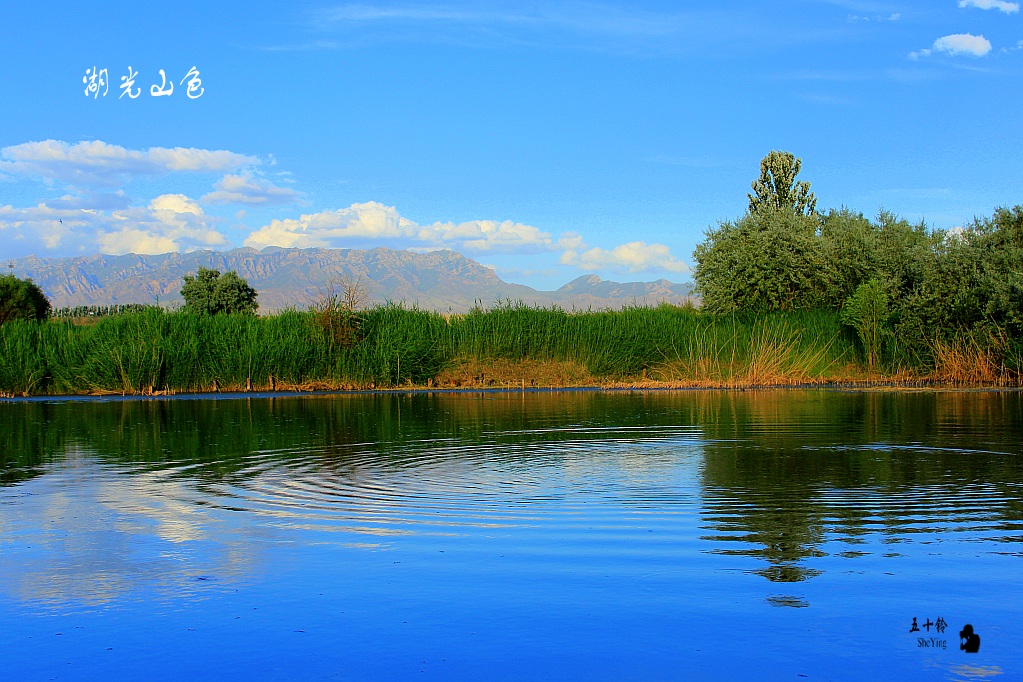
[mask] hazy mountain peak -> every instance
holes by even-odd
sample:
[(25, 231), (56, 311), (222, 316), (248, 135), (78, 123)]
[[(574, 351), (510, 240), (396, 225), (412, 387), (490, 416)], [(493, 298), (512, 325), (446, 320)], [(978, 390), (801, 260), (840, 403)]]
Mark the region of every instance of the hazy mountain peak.
[(689, 284), (674, 284), (663, 279), (651, 283), (605, 281), (595, 274), (582, 275), (554, 292), (539, 291), (523, 285), (506, 283), (490, 268), (449, 249), (419, 253), (380, 247), (372, 250), (268, 247), (258, 251), (248, 247), (219, 252), (210, 250), (154, 255), (97, 255), (52, 259), (29, 257), (13, 261), (15, 275), (30, 277), (42, 287), (54, 307), (140, 303), (179, 304), (183, 277), (204, 266), (224, 271), (234, 270), (259, 292), (260, 310), (267, 311), (289, 307), (305, 308), (318, 298), (330, 282), (344, 279), (364, 285), (372, 302), (400, 301), (442, 311), (463, 312), (479, 301), (488, 304), (501, 300), (521, 301), (525, 304), (599, 309), (637, 303), (684, 302), (692, 292)]
[(587, 274), (579, 277), (562, 286), (558, 291), (572, 291), (586, 288), (601, 284), (603, 281), (599, 275), (593, 274)]

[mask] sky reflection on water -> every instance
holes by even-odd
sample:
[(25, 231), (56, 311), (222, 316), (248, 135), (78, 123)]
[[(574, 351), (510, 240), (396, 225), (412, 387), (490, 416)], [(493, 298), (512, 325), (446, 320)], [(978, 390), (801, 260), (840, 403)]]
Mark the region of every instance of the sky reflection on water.
[[(7, 433), (0, 469), (0, 620), (16, 624), (0, 655), (19, 676), (45, 679), (220, 677), (445, 678), (746, 679), (754, 669), (760, 679), (966, 678), (1020, 675), (1023, 536), (1023, 404), (1018, 393), (863, 393), (832, 391), (761, 392), (425, 394), (199, 400), (7, 402), (0, 404), (0, 432)], [(969, 621), (983, 635), (980, 653), (961, 653), (957, 633)], [(947, 631), (909, 632), (913, 617), (921, 623), (946, 620)]]

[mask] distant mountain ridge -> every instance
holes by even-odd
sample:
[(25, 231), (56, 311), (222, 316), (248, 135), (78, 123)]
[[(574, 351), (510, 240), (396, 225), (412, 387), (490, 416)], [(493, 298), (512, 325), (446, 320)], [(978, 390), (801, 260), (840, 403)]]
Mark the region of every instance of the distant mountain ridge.
[(480, 303), (486, 306), (501, 300), (521, 301), (529, 305), (556, 305), (567, 308), (619, 308), (625, 305), (655, 305), (663, 301), (680, 305), (691, 297), (692, 285), (666, 281), (621, 283), (603, 280), (596, 275), (583, 275), (555, 291), (541, 291), (522, 285), (505, 282), (491, 269), (450, 249), (423, 253), (382, 248), (372, 250), (268, 247), (262, 250), (240, 248), (225, 252), (203, 251), (154, 255), (98, 255), (62, 258), (39, 258), (32, 256), (12, 261), (14, 275), (30, 278), (42, 288), (54, 307), (140, 303), (180, 304), (183, 277), (203, 267), (235, 271), (259, 292), (260, 310), (269, 311), (292, 307), (303, 309), (316, 300), (330, 282), (343, 277), (364, 283), (371, 302), (400, 301), (439, 311), (463, 312)]

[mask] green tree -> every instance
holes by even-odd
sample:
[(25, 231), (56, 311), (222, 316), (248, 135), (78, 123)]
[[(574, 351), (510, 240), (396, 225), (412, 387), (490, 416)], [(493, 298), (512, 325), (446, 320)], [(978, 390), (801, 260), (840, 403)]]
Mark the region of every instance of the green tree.
[(872, 372), (879, 364), (883, 336), (889, 315), (888, 308), (888, 298), (883, 283), (876, 277), (859, 285), (845, 303), (841, 316), (842, 322), (856, 331), (862, 344), (869, 368)]
[(808, 182), (797, 182), (795, 178), (801, 168), (801, 161), (788, 152), (771, 151), (760, 163), (761, 175), (751, 184), (755, 194), (748, 195), (750, 201), (748, 213), (738, 221), (721, 223), (718, 228), (709, 230), (705, 239), (693, 253), (696, 264), (693, 275), (705, 309), (714, 312), (791, 310), (821, 307), (831, 303), (837, 307), (842, 299), (831, 302), (827, 297), (832, 288), (832, 268), (827, 267), (826, 253), (820, 234), (822, 219), (815, 211), (816, 201)]
[(696, 264), (692, 275), (702, 299), (702, 307), (710, 312), (797, 310), (824, 307), (831, 287), (828, 278), (829, 271), (820, 239), (815, 232), (817, 221), (810, 217), (781, 212), (746, 215), (736, 222), (725, 222), (708, 232), (705, 241), (697, 246), (694, 256)]
[(20, 279), (10, 274), (0, 276), (0, 324), (13, 320), (21, 319), (30, 320), (43, 320), (48, 316), (51, 306), (41, 289), (29, 279)]
[(749, 213), (753, 215), (766, 211), (790, 211), (799, 215), (814, 215), (816, 207), (816, 197), (810, 190), (810, 182), (795, 180), (801, 169), (801, 160), (789, 152), (772, 151), (760, 161), (760, 177), (752, 183), (753, 194), (748, 194), (749, 202)]
[(1023, 334), (1023, 206), (1018, 205), (1012, 208), (998, 208), (991, 219), (976, 221), (971, 231), (978, 235), (975, 246), (986, 256), (983, 260), (980, 276), (985, 318), (1006, 325), (1016, 334)]
[(218, 270), (201, 267), (194, 276), (185, 275), (181, 294), (185, 300), (185, 309), (191, 312), (213, 315), (217, 314), (238, 313), (254, 314), (258, 306), (256, 299), (258, 294), (244, 279), (239, 277), (235, 271), (230, 271), (222, 275)]

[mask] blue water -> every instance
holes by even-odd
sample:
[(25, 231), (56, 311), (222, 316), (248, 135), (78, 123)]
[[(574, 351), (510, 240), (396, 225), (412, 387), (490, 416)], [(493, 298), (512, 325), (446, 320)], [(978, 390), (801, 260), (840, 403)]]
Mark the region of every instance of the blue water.
[[(1023, 401), (1013, 392), (879, 394), (832, 391), (425, 394), (254, 398), (226, 400), (0, 402), (0, 472), (0, 677), (7, 679), (709, 679), (714, 680), (1023, 679)], [(978, 654), (960, 651), (959, 631), (969, 622), (982, 638)]]

